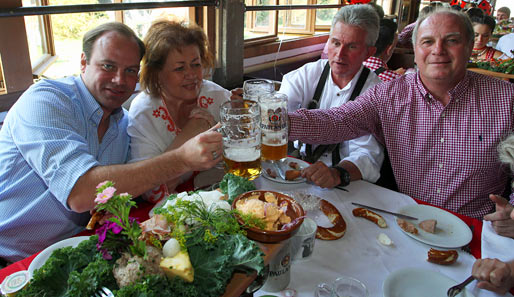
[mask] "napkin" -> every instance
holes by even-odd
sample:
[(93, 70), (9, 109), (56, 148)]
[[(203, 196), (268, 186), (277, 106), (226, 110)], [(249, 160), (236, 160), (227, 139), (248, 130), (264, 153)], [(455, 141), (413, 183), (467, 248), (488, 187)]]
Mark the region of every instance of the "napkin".
[(481, 252), (482, 258), (496, 258), (502, 261), (508, 261), (514, 259), (512, 252), (514, 249), (514, 239), (498, 235), (494, 230), (490, 221), (484, 221), (483, 224), (481, 242)]

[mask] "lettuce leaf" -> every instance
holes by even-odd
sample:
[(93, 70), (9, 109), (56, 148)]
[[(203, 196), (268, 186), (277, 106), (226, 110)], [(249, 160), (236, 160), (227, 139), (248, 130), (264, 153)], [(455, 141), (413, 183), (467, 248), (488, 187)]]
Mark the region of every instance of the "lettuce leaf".
[(243, 193), (250, 191), (256, 190), (254, 183), (246, 178), (237, 176), (230, 173), (225, 174), (225, 175), (220, 183), (220, 188), (223, 194), (229, 195), (227, 201), (231, 204), (236, 197)]

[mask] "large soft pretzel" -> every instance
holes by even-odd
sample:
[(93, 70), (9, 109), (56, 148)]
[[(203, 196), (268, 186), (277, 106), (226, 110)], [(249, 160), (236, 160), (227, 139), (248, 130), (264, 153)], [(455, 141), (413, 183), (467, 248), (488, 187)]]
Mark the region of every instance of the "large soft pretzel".
[(326, 215), (329, 220), (334, 226), (329, 228), (322, 227), (318, 226), (317, 229), (316, 238), (324, 240), (335, 240), (340, 238), (344, 236), (346, 229), (346, 224), (342, 216), (335, 206), (331, 204), (331, 203), (327, 201), (322, 199), (319, 203), (321, 211)]

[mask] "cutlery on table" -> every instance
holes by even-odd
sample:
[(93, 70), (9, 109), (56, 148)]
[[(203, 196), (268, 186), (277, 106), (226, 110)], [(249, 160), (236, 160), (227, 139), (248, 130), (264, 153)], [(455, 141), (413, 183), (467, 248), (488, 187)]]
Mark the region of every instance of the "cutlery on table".
[(358, 203), (352, 202), (353, 205), (359, 206), (364, 208), (368, 208), (368, 209), (386, 213), (391, 214), (398, 217), (399, 218), (414, 220), (418, 220), (418, 218), (398, 213), (396, 213), (386, 210), (365, 205)]
[(111, 290), (106, 287), (102, 287), (100, 290), (95, 293), (94, 297), (115, 297)]
[(285, 172), (281, 165), (282, 165), (282, 162), (278, 161), (272, 161), (274, 160), (270, 161), (273, 166), (279, 175), (283, 180), (286, 180)]
[(447, 292), (447, 296), (450, 297), (454, 297), (458, 295), (464, 288), (467, 285), (474, 280), (474, 276), (470, 276), (463, 282), (450, 288), (449, 289)]

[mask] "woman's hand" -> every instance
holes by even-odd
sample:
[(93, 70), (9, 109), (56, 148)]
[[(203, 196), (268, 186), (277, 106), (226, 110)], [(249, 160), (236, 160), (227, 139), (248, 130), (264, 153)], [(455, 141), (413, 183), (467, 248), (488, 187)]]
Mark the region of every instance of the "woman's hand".
[(189, 119), (202, 119), (207, 121), (209, 125), (209, 128), (215, 125), (217, 123), (216, 122), (213, 116), (207, 109), (199, 107), (196, 107), (190, 112)]
[(231, 90), (232, 95), (231, 95), (230, 99), (233, 100), (242, 100), (243, 98), (243, 89), (241, 88), (238, 88)]

